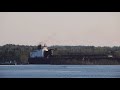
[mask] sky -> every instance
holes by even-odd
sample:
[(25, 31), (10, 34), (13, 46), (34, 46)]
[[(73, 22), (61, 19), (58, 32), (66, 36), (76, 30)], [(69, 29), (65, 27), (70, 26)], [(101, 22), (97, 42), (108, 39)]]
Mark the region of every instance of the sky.
[(54, 45), (76, 45), (95, 46), (120, 46), (120, 12), (0, 12), (0, 45), (10, 44), (29, 45), (37, 45), (40, 43), (45, 43), (49, 46)]

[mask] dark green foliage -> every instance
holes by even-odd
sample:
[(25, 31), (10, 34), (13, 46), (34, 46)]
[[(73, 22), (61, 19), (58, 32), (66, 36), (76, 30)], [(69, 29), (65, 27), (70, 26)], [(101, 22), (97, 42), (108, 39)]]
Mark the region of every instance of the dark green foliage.
[(89, 54), (87, 55), (96, 54), (107, 54), (118, 55), (116, 56), (120, 57), (119, 53), (120, 55), (120, 47), (101, 47), (87, 46), (51, 46), (51, 48), (57, 48), (57, 49), (55, 52), (54, 50), (54, 54), (62, 54), (60, 55), (68, 54), (66, 55), (73, 54)]
[(17, 62), (17, 64), (23, 64), (28, 62), (26, 61), (22, 61), (26, 59), (27, 59), (27, 58), (29, 55), (30, 51), (34, 50), (35, 49), (37, 48), (35, 46), (31, 46), (17, 45), (11, 44), (7, 44), (5, 45), (0, 47), (0, 63), (7, 62)]
[[(51, 46), (47, 48), (54, 49), (55, 49), (53, 53), (53, 55), (64, 55), (79, 54), (77, 55), (84, 54), (82, 55), (86, 54), (88, 55), (101, 54), (112, 54), (114, 56), (119, 58), (120, 56), (120, 47), (115, 46), (113, 47), (103, 47), (87, 46)], [(3, 46), (0, 46), (0, 63), (5, 62), (17, 62), (19, 64), (26, 64), (28, 63), (27, 59), (28, 61), (29, 54), (30, 52), (38, 48), (37, 46), (33, 46), (21, 45), (7, 44)], [(74, 59), (74, 63), (77, 63), (76, 59), (75, 61)], [(68, 62), (70, 61), (65, 61)], [(60, 62), (55, 62), (58, 63)]]

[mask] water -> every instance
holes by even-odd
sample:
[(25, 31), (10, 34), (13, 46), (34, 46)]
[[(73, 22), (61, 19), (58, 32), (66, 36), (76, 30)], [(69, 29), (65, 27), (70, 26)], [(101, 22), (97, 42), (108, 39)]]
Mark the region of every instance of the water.
[(0, 65), (0, 78), (120, 78), (120, 65)]

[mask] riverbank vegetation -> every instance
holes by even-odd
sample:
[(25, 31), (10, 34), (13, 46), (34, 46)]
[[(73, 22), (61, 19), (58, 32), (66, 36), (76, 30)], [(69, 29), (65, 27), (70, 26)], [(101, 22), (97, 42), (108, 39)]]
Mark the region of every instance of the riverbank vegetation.
[[(91, 55), (98, 54), (96, 55), (102, 54), (111, 55), (117, 58), (120, 58), (120, 46), (108, 47), (107, 46), (103, 47), (87, 46), (59, 46), (55, 45), (57, 46), (51, 46), (47, 48), (55, 49), (53, 53), (55, 55), (76, 55), (74, 54), (79, 55)], [(7, 45), (0, 46), (0, 63), (11, 63), (24, 64), (28, 64), (28, 61), (29, 53), (34, 50), (37, 49), (37, 46), (20, 45), (9, 44), (5, 44)], [(62, 60), (52, 61), (53, 64), (64, 64), (64, 61), (67, 65), (67, 63), (74, 64), (105, 64), (103, 63), (101, 62), (107, 62), (106, 64), (120, 64), (118, 60), (117, 61), (113, 60), (107, 61), (109, 60), (98, 60), (100, 61), (92, 60), (88, 60), (82, 61), (78, 59), (76, 59), (71, 61), (69, 60)]]

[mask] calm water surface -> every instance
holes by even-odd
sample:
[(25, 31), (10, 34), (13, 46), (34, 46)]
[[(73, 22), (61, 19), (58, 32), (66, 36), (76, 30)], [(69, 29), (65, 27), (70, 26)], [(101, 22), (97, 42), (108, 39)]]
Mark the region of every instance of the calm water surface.
[(120, 78), (120, 65), (0, 65), (0, 78)]

